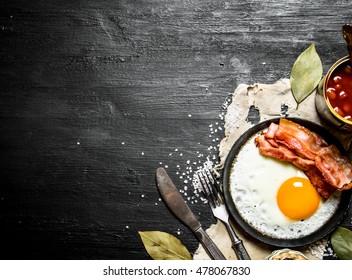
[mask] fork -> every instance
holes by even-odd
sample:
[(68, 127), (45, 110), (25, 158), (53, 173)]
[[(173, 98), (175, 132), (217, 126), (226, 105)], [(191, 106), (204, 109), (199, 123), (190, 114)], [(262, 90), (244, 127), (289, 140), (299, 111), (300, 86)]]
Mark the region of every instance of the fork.
[(225, 204), (223, 195), (219, 185), (208, 168), (205, 167), (195, 172), (198, 177), (201, 190), (204, 194), (210, 206), (214, 216), (218, 219), (222, 221), (225, 225), (231, 239), (233, 249), (236, 255), (238, 260), (250, 260), (250, 257), (248, 253), (243, 244), (243, 242), (237, 235), (231, 225), (229, 221), (229, 214)]

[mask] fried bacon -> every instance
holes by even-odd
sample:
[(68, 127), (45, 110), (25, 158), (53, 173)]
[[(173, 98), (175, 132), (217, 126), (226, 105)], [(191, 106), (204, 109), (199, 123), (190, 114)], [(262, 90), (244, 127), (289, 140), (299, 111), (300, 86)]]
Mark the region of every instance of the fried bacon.
[(306, 128), (294, 122), (287, 119), (280, 119), (279, 125), (274, 123), (271, 124), (266, 132), (256, 137), (255, 142), (261, 154), (281, 160), (290, 162), (302, 170), (310, 180), (322, 197), (327, 198), (336, 190), (342, 191), (352, 187), (352, 166), (351, 161), (342, 155), (335, 145), (330, 145), (320, 136)]

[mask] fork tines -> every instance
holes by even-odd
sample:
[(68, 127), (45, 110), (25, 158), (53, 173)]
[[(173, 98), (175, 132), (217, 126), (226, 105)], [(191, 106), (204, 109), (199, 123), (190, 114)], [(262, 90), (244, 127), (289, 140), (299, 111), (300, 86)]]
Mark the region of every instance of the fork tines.
[(206, 198), (212, 207), (214, 207), (219, 206), (222, 202), (221, 192), (218, 183), (215, 179), (211, 172), (208, 168), (204, 168), (197, 171), (196, 172), (197, 175), (199, 180), (199, 185)]

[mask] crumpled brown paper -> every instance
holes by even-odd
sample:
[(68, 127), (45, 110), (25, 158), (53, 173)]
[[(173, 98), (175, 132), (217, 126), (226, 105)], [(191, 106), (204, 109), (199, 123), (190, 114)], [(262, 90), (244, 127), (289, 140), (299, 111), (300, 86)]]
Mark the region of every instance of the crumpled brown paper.
[[(352, 134), (342, 132), (332, 127), (320, 119), (315, 108), (315, 91), (298, 106), (292, 94), (289, 79), (281, 79), (273, 84), (256, 84), (252, 85), (240, 84), (232, 96), (232, 103), (228, 106), (224, 124), (225, 135), (220, 144), (219, 150), (220, 164), (215, 168), (222, 169), (227, 155), (232, 146), (239, 137), (248, 129), (254, 125), (247, 118), (250, 106), (253, 106), (260, 111), (260, 121), (282, 116), (282, 109), (285, 108), (285, 116), (302, 118), (322, 125), (332, 132), (345, 148), (348, 151), (352, 138)], [(231, 247), (231, 241), (225, 227), (220, 221), (208, 227), (207, 232), (218, 246), (227, 259), (236, 259), (235, 254)], [(272, 251), (277, 249), (255, 240), (249, 236), (239, 228), (235, 226), (239, 236), (243, 241), (246, 248), (252, 260), (261, 260), (266, 258)], [(322, 259), (324, 250), (327, 240), (324, 239), (303, 248), (298, 249), (310, 259)], [(194, 259), (209, 259), (201, 244), (194, 255)]]

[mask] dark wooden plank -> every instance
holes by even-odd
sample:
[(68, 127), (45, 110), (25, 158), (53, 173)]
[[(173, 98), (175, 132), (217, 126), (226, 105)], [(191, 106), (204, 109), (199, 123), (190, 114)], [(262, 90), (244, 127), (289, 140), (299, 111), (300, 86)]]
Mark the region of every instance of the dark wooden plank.
[[(222, 104), (239, 83), (270, 83), (288, 75), (296, 56), (313, 42), (322, 58), (325, 70), (338, 58), (347, 54), (341, 31), (342, 25), (350, 20), (351, 2), (338, 1), (332, 5), (329, 1), (236, 1), (100, 1), (81, 2), (63, 1), (10, 1), (2, 5), (0, 13), (0, 80), (1, 86), (0, 107), (1, 128), (0, 143), (1, 155), (0, 222), (2, 234), (0, 256), (4, 259), (149, 259), (137, 234), (141, 230), (163, 230), (178, 236), (193, 253), (198, 244), (188, 229), (175, 219), (159, 198), (155, 183), (154, 173), (157, 166), (167, 166), (170, 174), (180, 188), (188, 187), (187, 195), (192, 195), (190, 182), (185, 183), (181, 175), (188, 170), (187, 160), (198, 165), (208, 156), (216, 155), (216, 151), (207, 149), (216, 145), (224, 132), (220, 130), (211, 135), (209, 125), (221, 126)], [(194, 202), (191, 206), (206, 227), (214, 221), (206, 204)], [(344, 225), (351, 226), (350, 214), (344, 221)]]

